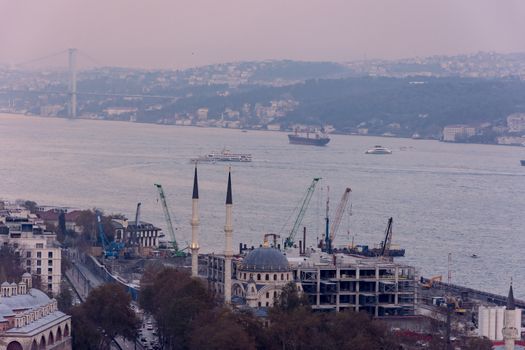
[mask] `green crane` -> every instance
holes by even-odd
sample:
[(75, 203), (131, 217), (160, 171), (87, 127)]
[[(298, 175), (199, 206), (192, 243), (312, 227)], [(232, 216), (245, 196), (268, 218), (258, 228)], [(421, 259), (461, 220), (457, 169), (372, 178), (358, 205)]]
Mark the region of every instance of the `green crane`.
[(301, 207), (300, 207), (298, 215), (290, 232), (289, 236), (285, 239), (284, 246), (285, 249), (293, 246), (294, 244), (295, 236), (300, 226), (314, 192), (317, 184), (321, 178), (320, 177), (314, 178), (312, 182), (308, 188), (304, 196)]
[(157, 188), (161, 202), (166, 222), (168, 234), (168, 241), (171, 245), (171, 247), (174, 251), (174, 256), (185, 256), (186, 254), (182, 251), (180, 251), (176, 240), (171, 218), (169, 212), (166, 200), (166, 197), (163, 190), (162, 185), (158, 184), (155, 184), (156, 189)]

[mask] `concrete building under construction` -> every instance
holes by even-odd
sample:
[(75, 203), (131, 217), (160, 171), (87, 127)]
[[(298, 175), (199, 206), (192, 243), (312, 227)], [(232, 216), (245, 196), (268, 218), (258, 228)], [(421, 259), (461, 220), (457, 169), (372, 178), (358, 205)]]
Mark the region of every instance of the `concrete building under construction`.
[(341, 311), (349, 309), (357, 311), (365, 311), (374, 316), (415, 315), (416, 276), (414, 267), (393, 262), (392, 258), (367, 258), (347, 254), (327, 253), (315, 248), (302, 249), (292, 248), (282, 251), (273, 246), (266, 240), (262, 246), (234, 256), (232, 250), (232, 209), (233, 205), (231, 175), (229, 173), (226, 200), (225, 247), (224, 254), (218, 255), (212, 254), (207, 256), (207, 279), (210, 289), (217, 295), (223, 297), (226, 304), (246, 305), (253, 308), (264, 308), (272, 306), (286, 284), (292, 282), (307, 296), (313, 309), (320, 311)]
[[(340, 254), (330, 254), (312, 251), (306, 256), (287, 256), (277, 249), (261, 247), (249, 252), (244, 256), (239, 256), (233, 261), (232, 276), (232, 303), (241, 305), (245, 304), (257, 308), (271, 307), (286, 283), (294, 282), (307, 297), (313, 310), (320, 311), (342, 311), (346, 310), (365, 311), (373, 316), (403, 316), (415, 314), (416, 290), (416, 279), (414, 267), (376, 258), (365, 258)], [(224, 257), (220, 255), (208, 255), (207, 277), (210, 287), (216, 294), (224, 295)], [(283, 258), (268, 260), (268, 257), (274, 258), (278, 253)], [(247, 259), (251, 264), (245, 264)], [(252, 304), (250, 300), (257, 300)], [(282, 263), (283, 259), (287, 266)]]

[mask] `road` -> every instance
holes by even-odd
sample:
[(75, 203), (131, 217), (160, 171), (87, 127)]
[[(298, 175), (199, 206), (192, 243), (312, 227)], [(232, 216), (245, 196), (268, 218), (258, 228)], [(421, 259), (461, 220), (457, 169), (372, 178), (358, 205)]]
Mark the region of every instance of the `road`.
[[(75, 261), (72, 268), (65, 273), (72, 287), (80, 297), (81, 301), (85, 300), (91, 290), (103, 284), (104, 282), (96, 276), (86, 267), (78, 261)], [(142, 315), (144, 315), (136, 303), (132, 303), (132, 307), (135, 311), (141, 320), (141, 327), (139, 330), (139, 338), (136, 342), (127, 340), (121, 337), (115, 339), (116, 344), (112, 344), (112, 349), (139, 350), (153, 349), (152, 345), (158, 341), (158, 337), (153, 334), (154, 330), (146, 330), (148, 322), (152, 323), (152, 320)], [(144, 338), (146, 342), (141, 343), (140, 338)]]

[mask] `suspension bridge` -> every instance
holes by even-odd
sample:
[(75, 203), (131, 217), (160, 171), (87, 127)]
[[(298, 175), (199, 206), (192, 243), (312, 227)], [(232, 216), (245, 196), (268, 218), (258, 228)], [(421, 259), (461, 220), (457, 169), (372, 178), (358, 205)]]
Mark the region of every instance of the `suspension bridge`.
[(123, 97), (133, 97), (157, 99), (170, 99), (177, 100), (176, 96), (158, 95), (132, 94), (106, 93), (83, 91), (77, 91), (77, 56), (80, 55), (88, 60), (96, 66), (103, 66), (98, 61), (83, 51), (76, 48), (70, 48), (68, 49), (53, 53), (16, 64), (15, 67), (22, 67), (46, 60), (66, 54), (68, 55), (68, 87), (67, 91), (49, 90), (38, 90), (4, 89), (0, 90), (0, 93), (9, 93), (15, 92), (20, 93), (39, 94), (62, 95), (67, 95), (68, 97), (67, 113), (69, 118), (77, 118), (77, 96), (81, 95), (92, 96)]

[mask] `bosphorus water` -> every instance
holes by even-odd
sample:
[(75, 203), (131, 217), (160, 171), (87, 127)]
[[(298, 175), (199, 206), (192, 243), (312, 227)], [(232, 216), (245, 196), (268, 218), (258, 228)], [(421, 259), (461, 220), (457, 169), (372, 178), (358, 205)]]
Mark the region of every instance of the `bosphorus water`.
[[(163, 184), (181, 245), (190, 240), (190, 221), (193, 166), (189, 159), (225, 147), (235, 152), (253, 153), (253, 163), (232, 164), (234, 215), (234, 241), (260, 245), (264, 233), (281, 233), (282, 239), (291, 226), (289, 218), (314, 176), (323, 177), (305, 217), (309, 244), (313, 244), (322, 232), (327, 188), (329, 184), (331, 214), (335, 210), (345, 188), (351, 187), (351, 212), (345, 213), (335, 244), (345, 244), (353, 239), (357, 243), (372, 245), (381, 242), (389, 216), (394, 218), (394, 243), (406, 248), (406, 257), (400, 260), (415, 265), (421, 275), (447, 275), (447, 254), (452, 253), (452, 282), (502, 294), (507, 290), (510, 277), (514, 277), (515, 295), (525, 299), (525, 169), (518, 161), (525, 158), (525, 148), (482, 145), (452, 144), (421, 140), (333, 135), (327, 147), (313, 147), (289, 144), (285, 133), (171, 126), (131, 123), (30, 117), (0, 114), (0, 199), (32, 199), (40, 204), (88, 208), (98, 207), (109, 213), (123, 213), (133, 219), (136, 202), (142, 202), (142, 219), (164, 229), (165, 225), (154, 182)], [(228, 163), (199, 164), (199, 179), (201, 222), (201, 245), (204, 252), (223, 252), (224, 205)], [(377, 143), (393, 150), (392, 156), (364, 155), (365, 151)]]

